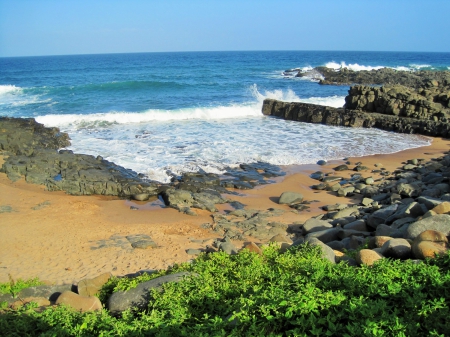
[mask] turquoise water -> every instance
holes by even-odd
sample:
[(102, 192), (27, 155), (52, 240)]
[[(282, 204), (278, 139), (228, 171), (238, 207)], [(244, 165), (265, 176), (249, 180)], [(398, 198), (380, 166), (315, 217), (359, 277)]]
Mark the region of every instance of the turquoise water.
[(450, 68), (450, 53), (425, 53), (266, 51), (262, 52), (203, 52), (118, 54), (0, 58), (0, 115), (20, 117), (33, 117), (48, 126), (57, 126), (71, 135), (73, 150), (94, 155), (100, 154), (110, 160), (161, 181), (167, 180), (169, 172), (179, 173), (185, 171), (202, 169), (219, 173), (225, 165), (235, 165), (243, 162), (264, 161), (274, 164), (297, 164), (310, 163), (320, 159), (336, 159), (341, 157), (394, 152), (427, 144), (428, 140), (420, 137), (387, 133), (377, 130), (343, 129), (289, 122), (261, 116), (261, 106), (264, 98), (269, 97), (289, 101), (300, 101), (342, 107), (348, 86), (320, 86), (315, 79), (287, 77), (283, 75), (283, 70), (295, 68), (307, 69), (318, 66), (340, 67), (345, 66), (355, 70), (372, 69), (385, 66), (400, 69), (416, 70), (421, 69), (445, 70)]

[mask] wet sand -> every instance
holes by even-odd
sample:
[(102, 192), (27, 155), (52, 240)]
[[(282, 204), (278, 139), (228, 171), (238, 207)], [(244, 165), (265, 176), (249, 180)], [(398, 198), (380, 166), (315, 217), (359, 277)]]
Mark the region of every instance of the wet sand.
[[(55, 283), (76, 283), (83, 278), (96, 276), (108, 271), (115, 275), (124, 275), (142, 270), (166, 268), (173, 264), (190, 260), (194, 256), (186, 254), (186, 249), (204, 247), (220, 236), (200, 226), (205, 223), (212, 223), (211, 213), (195, 209), (199, 216), (189, 216), (169, 208), (163, 208), (158, 200), (149, 203), (120, 200), (98, 196), (71, 196), (61, 192), (48, 192), (44, 187), (27, 183), (23, 180), (12, 183), (4, 174), (0, 172), (0, 282), (7, 282), (9, 277), (26, 279), (35, 277)], [(288, 224), (303, 222), (307, 219), (323, 212), (320, 207), (327, 204), (344, 203), (359, 203), (360, 197), (340, 198), (328, 192), (311, 190), (310, 186), (319, 183), (308, 176), (314, 171), (333, 172), (332, 168), (345, 162), (340, 160), (331, 162), (324, 166), (308, 165), (284, 168), (288, 173), (284, 178), (277, 178), (277, 182), (246, 191), (238, 191), (242, 196), (225, 196), (246, 205), (247, 209), (265, 210), (269, 208), (283, 209), (286, 213), (272, 220)], [(449, 150), (450, 140), (435, 138), (430, 146), (412, 149), (389, 155), (378, 155), (348, 159), (352, 164), (359, 162), (371, 169), (375, 169), (375, 164), (381, 163), (387, 170), (393, 171), (408, 159), (419, 158), (429, 159), (438, 157)], [(287, 206), (277, 204), (278, 197), (285, 191), (300, 192), (307, 201), (318, 200), (310, 204), (310, 210), (297, 213)], [(126, 235), (148, 234), (159, 247), (151, 249), (132, 249), (122, 244)], [(381, 177), (366, 170), (362, 175), (376, 179)], [(344, 178), (350, 176), (354, 171), (335, 172)], [(230, 206), (218, 205), (223, 213)], [(246, 241), (237, 241), (235, 245), (240, 246)], [(0, 156), (0, 165), (4, 162)]]

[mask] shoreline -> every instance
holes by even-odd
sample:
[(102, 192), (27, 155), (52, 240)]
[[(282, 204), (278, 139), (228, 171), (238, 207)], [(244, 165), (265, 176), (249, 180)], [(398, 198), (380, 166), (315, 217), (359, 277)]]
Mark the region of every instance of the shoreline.
[[(197, 210), (198, 216), (189, 216), (170, 208), (161, 208), (156, 201), (153, 207), (144, 202), (129, 201), (100, 196), (74, 196), (59, 192), (44, 191), (45, 186), (29, 184), (22, 179), (14, 183), (9, 180), (4, 173), (0, 173), (0, 206), (2, 210), (0, 229), (2, 233), (0, 240), (0, 282), (8, 282), (10, 273), (14, 280), (38, 277), (53, 283), (75, 283), (84, 278), (94, 277), (105, 272), (118, 276), (144, 270), (165, 269), (175, 263), (185, 262), (195, 257), (186, 253), (186, 249), (198, 249), (210, 244), (221, 235), (201, 226), (212, 221), (212, 212)], [(324, 213), (320, 207), (329, 204), (342, 203), (353, 204), (359, 202), (361, 196), (339, 197), (328, 192), (312, 190), (310, 186), (318, 182), (308, 177), (311, 173), (320, 170), (326, 173), (333, 172), (332, 168), (343, 163), (343, 160), (333, 160), (322, 166), (312, 164), (282, 167), (287, 174), (272, 184), (262, 185), (252, 190), (239, 191), (239, 196), (227, 195), (228, 198), (246, 204), (246, 209), (265, 210), (271, 207), (285, 212), (270, 219), (291, 225), (302, 223), (313, 216)], [(431, 145), (390, 154), (373, 155), (347, 159), (353, 163), (360, 161), (372, 170), (377, 162), (392, 172), (408, 159), (421, 158), (428, 160), (449, 150), (450, 140), (434, 137)], [(310, 208), (299, 213), (288, 207), (277, 203), (278, 197), (285, 191), (301, 192), (307, 201), (319, 200), (309, 204)], [(130, 249), (124, 242), (126, 236), (139, 234), (149, 235), (158, 247), (150, 249)], [(247, 241), (259, 242), (258, 240), (233, 241), (238, 249)], [(346, 178), (354, 171), (333, 173)], [(362, 175), (378, 179), (378, 175), (367, 171)], [(216, 205), (221, 213), (228, 209), (226, 205)], [(129, 209), (134, 205), (138, 210)], [(0, 166), (4, 160), (0, 156)]]

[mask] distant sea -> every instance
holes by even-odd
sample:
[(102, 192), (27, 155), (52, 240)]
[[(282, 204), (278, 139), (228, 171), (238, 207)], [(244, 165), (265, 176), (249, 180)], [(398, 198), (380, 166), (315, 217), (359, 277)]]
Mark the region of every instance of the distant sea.
[(0, 58), (0, 116), (31, 117), (48, 126), (55, 126), (68, 133), (72, 140), (71, 149), (79, 153), (98, 155), (159, 181), (168, 181), (170, 173), (179, 174), (186, 171), (222, 172), (223, 167), (258, 161), (279, 165), (292, 165), (313, 163), (320, 159), (340, 159), (346, 157), (396, 152), (429, 144), (429, 139), (419, 136), (389, 133), (373, 129), (359, 129), (332, 127), (280, 120), (263, 116), (261, 112), (263, 98), (273, 98), (286, 101), (299, 101), (339, 107), (343, 105), (349, 86), (325, 86), (317, 84), (317, 79), (286, 76), (282, 73), (288, 69), (299, 68), (305, 70), (318, 66), (325, 66), (334, 68), (347, 67), (354, 70), (388, 67), (405, 70), (450, 70), (450, 53), (357, 52), (309, 51), (246, 51), (242, 52), (195, 52), (115, 54)]

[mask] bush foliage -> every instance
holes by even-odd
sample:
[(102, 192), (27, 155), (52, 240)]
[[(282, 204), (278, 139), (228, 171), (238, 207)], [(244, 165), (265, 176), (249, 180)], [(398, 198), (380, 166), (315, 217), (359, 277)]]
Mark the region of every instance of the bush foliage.
[(191, 264), (182, 264), (156, 274), (144, 275), (134, 279), (115, 278), (105, 285), (100, 296), (104, 302), (113, 291), (129, 289), (144, 281), (169, 273), (189, 270), (193, 275), (180, 282), (165, 284), (163, 292), (152, 291), (148, 310), (141, 312), (126, 311), (119, 317), (112, 317), (106, 309), (100, 312), (78, 313), (64, 307), (49, 308), (41, 313), (31, 309), (7, 311), (0, 315), (0, 331), (6, 336), (184, 336), (428, 336), (450, 335), (449, 317), (450, 279), (450, 254), (422, 263), (384, 259), (370, 267), (351, 267), (344, 263), (333, 265), (321, 258), (321, 251), (316, 247), (304, 246), (292, 248), (281, 255), (275, 247), (269, 247), (260, 255), (244, 250), (237, 255), (230, 256), (223, 253), (206, 254), (199, 257)]

